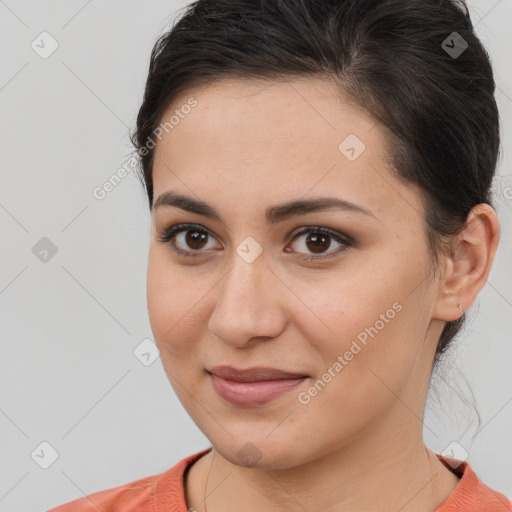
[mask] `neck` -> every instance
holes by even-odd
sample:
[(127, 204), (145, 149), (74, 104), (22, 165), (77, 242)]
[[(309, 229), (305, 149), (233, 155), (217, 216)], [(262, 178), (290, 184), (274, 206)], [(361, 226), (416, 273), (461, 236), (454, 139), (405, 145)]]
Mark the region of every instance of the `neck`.
[(412, 416), (409, 422), (392, 422), (384, 428), (380, 423), (378, 431), (372, 434), (365, 432), (342, 448), (295, 467), (275, 470), (242, 467), (232, 463), (214, 449), (196, 462), (191, 468), (186, 478), (185, 492), (188, 507), (193, 507), (199, 512), (232, 512), (246, 509), (249, 503), (251, 511), (310, 510), (320, 509), (324, 512), (339, 512), (344, 511), (373, 512), (377, 509), (383, 512), (430, 512), (438, 507), (454, 490), (459, 481), (423, 443), (420, 422)]

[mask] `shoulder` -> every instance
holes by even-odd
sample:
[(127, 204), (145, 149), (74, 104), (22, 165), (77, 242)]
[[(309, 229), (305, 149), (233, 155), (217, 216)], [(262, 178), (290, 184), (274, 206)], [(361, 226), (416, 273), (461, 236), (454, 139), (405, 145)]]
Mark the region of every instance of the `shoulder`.
[(140, 512), (153, 512), (154, 508), (153, 497), (156, 483), (163, 475), (155, 475), (113, 488), (100, 491), (75, 500), (52, 509), (47, 512), (89, 512), (101, 510), (105, 512), (115, 512), (120, 511), (127, 512), (131, 512), (136, 510)]
[(444, 464), (453, 472), (460, 477), (460, 481), (457, 487), (450, 497), (437, 508), (435, 512), (479, 512), (483, 511), (490, 512), (512, 512), (512, 502), (504, 495), (486, 485), (476, 474), (467, 462), (463, 462), (450, 458), (437, 455)]
[(207, 449), (184, 458), (173, 467), (163, 473), (147, 477), (119, 486), (93, 493), (51, 509), (46, 512), (96, 512), (100, 511), (105, 512), (159, 512), (164, 504), (167, 510), (170, 505), (186, 509), (183, 485), (183, 475), (190, 465), (211, 449)]

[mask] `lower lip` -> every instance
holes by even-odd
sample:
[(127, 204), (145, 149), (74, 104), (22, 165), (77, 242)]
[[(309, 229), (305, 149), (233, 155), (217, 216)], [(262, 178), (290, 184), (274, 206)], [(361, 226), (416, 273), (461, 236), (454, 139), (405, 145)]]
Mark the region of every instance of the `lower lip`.
[(222, 398), (234, 405), (243, 406), (254, 406), (266, 404), (274, 399), (287, 393), (304, 381), (308, 377), (268, 381), (264, 381), (245, 383), (232, 381), (210, 374), (214, 388)]

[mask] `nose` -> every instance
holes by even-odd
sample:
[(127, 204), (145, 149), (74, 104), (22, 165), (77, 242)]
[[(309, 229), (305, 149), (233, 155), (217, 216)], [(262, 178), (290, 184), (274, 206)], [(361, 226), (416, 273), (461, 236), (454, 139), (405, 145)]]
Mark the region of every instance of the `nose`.
[(247, 263), (235, 253), (232, 266), (216, 287), (215, 306), (208, 323), (208, 327), (211, 333), (226, 344), (236, 348), (241, 348), (262, 338), (270, 338), (277, 337), (284, 329), (287, 321), (285, 307), (286, 298), (284, 295), (286, 288), (277, 277), (262, 254), (251, 263)]

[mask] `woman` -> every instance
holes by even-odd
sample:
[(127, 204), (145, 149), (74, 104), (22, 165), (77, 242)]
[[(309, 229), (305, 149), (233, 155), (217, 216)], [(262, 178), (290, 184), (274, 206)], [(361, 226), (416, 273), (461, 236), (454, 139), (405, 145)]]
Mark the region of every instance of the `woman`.
[(467, 7), (461, 2), (434, 0), (200, 0), (192, 4), (171, 30), (160, 38), (153, 49), (144, 98), (131, 139), (139, 154), (152, 220), (147, 286), (150, 321), (165, 371), (183, 406), (213, 446), (186, 458), (166, 472), (57, 507), (54, 511), (153, 512), (197, 510), (211, 512), (288, 510), (357, 511), (510, 511), (512, 504), (503, 494), (484, 485), (466, 462), (432, 452), (422, 441), (423, 413), (432, 369), (463, 325), (464, 315), (487, 281), (499, 240), (499, 223), (489, 197), (500, 145), (493, 76), (488, 56), (473, 31)]

